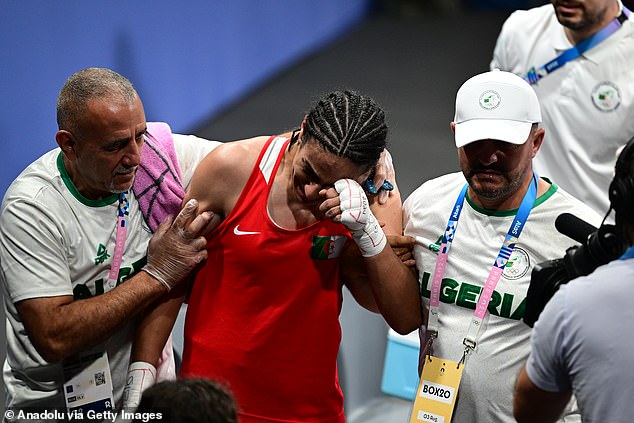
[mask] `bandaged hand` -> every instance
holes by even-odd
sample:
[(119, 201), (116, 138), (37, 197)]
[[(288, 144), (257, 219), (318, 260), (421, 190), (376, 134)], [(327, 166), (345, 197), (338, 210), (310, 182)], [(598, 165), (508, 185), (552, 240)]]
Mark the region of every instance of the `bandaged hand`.
[(213, 216), (213, 212), (198, 213), (198, 202), (192, 198), (183, 208), (175, 219), (167, 218), (160, 224), (149, 243), (147, 257), (147, 264), (141, 269), (160, 282), (168, 291), (182, 281), (198, 266), (207, 259), (206, 239), (201, 235), (208, 225)]
[(361, 252), (364, 257), (371, 257), (380, 253), (386, 245), (386, 237), (379, 223), (370, 209), (368, 200), (363, 189), (356, 181), (349, 179), (342, 179), (335, 182), (334, 188), (339, 194), (340, 222), (350, 231)]
[(129, 365), (126, 379), (126, 383), (123, 394), (123, 409), (132, 411), (136, 409), (140, 402), (143, 391), (152, 386), (153, 386), (156, 380), (156, 369), (152, 364), (140, 361), (138, 362), (134, 362)]

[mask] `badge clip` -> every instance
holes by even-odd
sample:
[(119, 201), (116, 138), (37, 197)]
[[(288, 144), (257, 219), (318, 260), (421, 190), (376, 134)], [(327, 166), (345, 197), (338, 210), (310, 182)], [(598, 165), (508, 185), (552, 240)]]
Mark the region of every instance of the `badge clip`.
[(458, 369), (462, 363), (464, 365), (468, 354), (474, 350), (476, 346), (476, 342), (470, 340), (466, 338), (463, 339), (463, 344), (465, 347), (462, 357), (458, 363)]

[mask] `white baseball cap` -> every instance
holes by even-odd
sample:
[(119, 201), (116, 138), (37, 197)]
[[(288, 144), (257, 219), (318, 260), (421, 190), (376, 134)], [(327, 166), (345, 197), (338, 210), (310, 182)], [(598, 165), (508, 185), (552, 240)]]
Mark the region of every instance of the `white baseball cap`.
[(541, 121), (541, 113), (538, 98), (533, 88), (522, 78), (510, 72), (501, 71), (496, 69), (473, 77), (464, 82), (456, 94), (455, 119), (455, 147), (459, 148), (476, 141), (488, 139), (499, 140), (519, 145), (524, 143), (527, 139), (533, 124)]

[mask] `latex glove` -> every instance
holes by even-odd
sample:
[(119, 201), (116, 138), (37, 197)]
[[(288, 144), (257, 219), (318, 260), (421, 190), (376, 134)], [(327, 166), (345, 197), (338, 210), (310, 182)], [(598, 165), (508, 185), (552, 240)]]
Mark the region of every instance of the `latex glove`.
[(368, 200), (362, 187), (355, 181), (351, 179), (342, 179), (335, 182), (334, 188), (339, 194), (339, 206), (341, 213), (341, 222), (351, 233), (361, 252), (364, 257), (371, 257), (380, 253), (386, 245), (387, 240), (385, 235), (377, 220), (370, 209)]
[(148, 245), (147, 263), (142, 270), (146, 272), (163, 284), (168, 291), (186, 278), (189, 274), (193, 270), (207, 258), (206, 239), (201, 235), (214, 215), (211, 211), (198, 214), (198, 202), (192, 198), (183, 208), (175, 219), (168, 217), (160, 224)]
[(156, 380), (156, 369), (152, 364), (140, 361), (131, 363), (128, 368), (126, 383), (123, 394), (123, 408), (126, 410), (135, 410), (139, 405), (143, 391), (152, 386), (153, 386)]

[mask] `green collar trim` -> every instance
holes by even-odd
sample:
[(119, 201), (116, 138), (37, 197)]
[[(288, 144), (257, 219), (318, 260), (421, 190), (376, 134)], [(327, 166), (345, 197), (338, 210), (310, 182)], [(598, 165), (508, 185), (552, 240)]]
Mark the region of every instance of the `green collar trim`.
[(118, 195), (114, 194), (100, 199), (89, 199), (85, 197), (78, 191), (70, 177), (64, 164), (62, 152), (60, 152), (57, 158), (57, 166), (64, 183), (74, 197), (83, 204), (92, 207), (100, 207), (109, 205), (118, 200)]
[[(506, 217), (513, 216), (517, 215), (518, 208), (509, 210), (492, 210), (486, 209), (477, 205), (469, 198), (469, 195), (467, 191), (466, 199), (467, 201), (473, 209), (483, 214), (490, 216)], [(538, 197), (535, 201), (533, 208), (534, 208), (545, 202), (547, 200), (558, 190), (558, 186), (547, 178), (544, 177), (543, 179), (551, 184), (548, 190)]]

